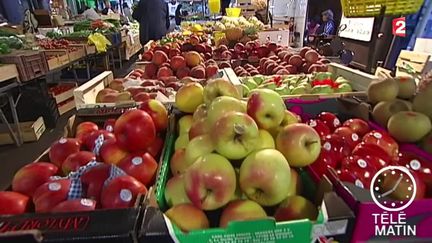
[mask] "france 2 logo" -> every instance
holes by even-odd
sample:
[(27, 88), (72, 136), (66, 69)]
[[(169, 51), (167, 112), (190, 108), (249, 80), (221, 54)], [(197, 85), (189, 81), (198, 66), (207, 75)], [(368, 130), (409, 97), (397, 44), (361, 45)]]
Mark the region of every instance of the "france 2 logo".
[(393, 19), (392, 24), (392, 31), (393, 35), (401, 37), (406, 37), (406, 21), (405, 17), (399, 17), (401, 18), (397, 18)]

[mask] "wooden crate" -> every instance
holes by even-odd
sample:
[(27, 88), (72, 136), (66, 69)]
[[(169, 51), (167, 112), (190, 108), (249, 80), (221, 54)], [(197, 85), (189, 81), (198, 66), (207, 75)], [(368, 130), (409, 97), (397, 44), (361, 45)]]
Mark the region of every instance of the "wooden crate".
[(48, 72), (48, 67), (45, 54), (43, 51), (15, 50), (11, 53), (6, 55), (0, 55), (0, 62), (4, 64), (15, 64), (18, 71), (21, 82), (29, 81), (44, 75)]
[(15, 78), (19, 79), (19, 76), (17, 68), (15, 64), (0, 64), (0, 83), (4, 81), (6, 81)]
[(76, 50), (72, 51), (69, 51), (69, 58), (71, 62), (74, 61), (78, 60), (78, 59), (82, 58), (86, 55), (86, 51), (84, 47), (82, 45), (81, 47), (77, 47)]
[(82, 43), (78, 44), (71, 44), (69, 45), (70, 47), (83, 48), (85, 52), (84, 51), (85, 55), (89, 55), (97, 53), (96, 52), (96, 47), (94, 45), (90, 45), (85, 43)]
[(56, 50), (44, 50), (45, 54), (45, 55), (47, 58), (48, 69), (51, 70), (53, 70), (61, 67), (68, 64), (70, 62), (69, 57), (68, 50), (66, 49), (60, 49)]
[(88, 107), (89, 104), (96, 104), (96, 97), (99, 91), (103, 89), (109, 85), (114, 78), (112, 71), (105, 71), (77, 88), (73, 91), (74, 97), (75, 106), (77, 110)]
[(333, 73), (335, 77), (341, 76), (350, 81), (350, 83), (353, 89), (359, 91), (366, 91), (370, 83), (374, 80), (379, 79), (379, 77), (345, 66), (340, 64), (334, 63), (330, 63), (329, 65), (328, 63), (329, 71)]
[(61, 115), (75, 108), (76, 107), (74, 99), (73, 98), (69, 100), (68, 101), (63, 103), (58, 106), (59, 114)]
[[(432, 68), (432, 64), (431, 55), (427, 53), (417, 52), (412, 51), (402, 50), (397, 60), (396, 65), (397, 69), (396, 70), (396, 76), (410, 75), (414, 75), (418, 80), (422, 76), (426, 74)], [(415, 73), (414, 74), (408, 73), (408, 69), (412, 68)]]
[(55, 95), (53, 93), (53, 98), (55, 99), (57, 104), (59, 104), (71, 98), (73, 98), (74, 95), (73, 94), (74, 89), (77, 87), (77, 83), (75, 82), (64, 82), (58, 85), (69, 85), (74, 88), (72, 88), (62, 93)]
[(251, 0), (238, 0), (237, 3), (237, 7), (241, 8), (241, 15), (245, 16), (246, 17), (254, 16), (256, 11), (255, 6), (253, 6)]
[[(39, 117), (36, 121), (25, 122), (19, 123), (22, 133), (22, 137), (24, 142), (29, 142), (38, 141), (42, 134), (44, 133), (46, 129), (43, 117)], [(0, 145), (13, 144), (14, 144), (14, 140), (10, 137), (9, 132), (7, 128), (4, 124), (0, 124)], [(15, 129), (15, 126), (12, 126), (12, 129)]]

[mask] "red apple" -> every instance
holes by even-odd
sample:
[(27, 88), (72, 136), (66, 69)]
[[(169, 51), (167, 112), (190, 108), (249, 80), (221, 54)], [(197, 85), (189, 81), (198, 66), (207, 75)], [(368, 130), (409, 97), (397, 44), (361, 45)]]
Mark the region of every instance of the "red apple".
[(79, 124), (76, 129), (75, 138), (77, 138), (81, 143), (85, 141), (86, 137), (92, 133), (93, 132), (98, 130), (99, 129), (97, 125), (98, 124), (96, 124), (92, 122), (83, 122)]
[(341, 167), (344, 168), (348, 169), (348, 170), (352, 168), (358, 167), (362, 168), (371, 172), (376, 172), (384, 166), (385, 166), (385, 164), (380, 158), (368, 155), (369, 156), (364, 156), (364, 157), (356, 155), (352, 155), (354, 156), (348, 156), (343, 159), (341, 163)]
[(322, 140), (325, 136), (330, 135), (330, 130), (328, 126), (322, 121), (317, 119), (311, 119), (305, 123), (307, 124), (313, 128), (314, 128), (315, 132), (316, 131), (320, 136)]
[(71, 183), (70, 179), (59, 179), (61, 180), (50, 181), (45, 183), (39, 187), (38, 187), (33, 196), (33, 200), (35, 207), (35, 211), (41, 213), (45, 212), (49, 212), (55, 206), (61, 202), (67, 200), (68, 195), (70, 188)]
[(127, 176), (119, 176), (112, 180), (103, 188), (101, 196), (101, 203), (103, 208), (111, 209), (114, 208), (125, 208), (132, 207), (135, 203), (138, 194), (147, 194), (147, 188), (140, 182), (134, 178), (130, 176), (126, 175)]
[(363, 142), (361, 142), (353, 149), (352, 154), (353, 155), (357, 155), (361, 157), (373, 156), (374, 157), (380, 158), (383, 162), (381, 162), (382, 164), (389, 165), (393, 164), (393, 161), (391, 157), (380, 147), (374, 144), (367, 144)]
[(147, 186), (152, 182), (153, 182), (155, 177), (158, 166), (158, 164), (152, 156), (148, 153), (138, 153), (140, 152), (131, 154), (123, 159), (118, 163), (118, 167), (120, 168), (129, 175), (132, 176), (143, 184)]
[(157, 136), (155, 140), (146, 150), (149, 153), (156, 159), (159, 158), (160, 155), (162, 151), (164, 143), (164, 140), (159, 136)]
[(145, 150), (147, 147), (153, 143), (156, 137), (156, 129), (151, 116), (147, 112), (140, 110), (129, 110), (120, 116), (117, 120), (115, 124), (114, 130), (117, 140), (118, 144), (122, 147), (132, 152)]
[(342, 126), (351, 128), (351, 129), (361, 137), (362, 137), (371, 130), (368, 123), (362, 119), (354, 118), (355, 119), (350, 119), (344, 122)]
[(103, 129), (107, 131), (112, 133), (113, 131), (114, 133), (114, 127), (116, 120), (117, 119), (107, 119), (104, 124)]
[(140, 109), (148, 113), (151, 117), (155, 126), (157, 132), (162, 131), (163, 131), (167, 128), (168, 124), (168, 112), (165, 106), (159, 101), (154, 99), (150, 99), (150, 100), (145, 101), (140, 105)]
[(12, 190), (26, 195), (31, 197), (36, 189), (41, 185), (49, 181), (50, 177), (55, 175), (58, 171), (58, 167), (52, 163), (42, 162), (34, 162), (36, 163), (31, 163), (23, 167), (16, 172), (12, 181)]
[(324, 122), (329, 128), (331, 132), (334, 132), (336, 128), (337, 128), (342, 125), (340, 121), (335, 114), (328, 112), (321, 112), (316, 118)]
[(104, 141), (102, 146), (100, 148), (99, 153), (100, 157), (105, 163), (112, 164), (117, 164), (130, 153), (127, 151), (120, 147), (116, 140), (117, 139), (109, 139)]
[(87, 198), (93, 199), (100, 203), (100, 195), (102, 191), (105, 181), (109, 178), (112, 165), (108, 164), (99, 164), (85, 171), (81, 177), (81, 181), (84, 189), (86, 198)]
[(351, 150), (347, 143), (340, 136), (333, 134), (329, 135), (328, 135), (323, 139), (322, 144), (322, 150), (326, 150), (330, 152), (333, 156), (337, 162), (339, 162), (345, 157), (350, 155), (351, 154)]
[(84, 143), (86, 148), (91, 151), (94, 151), (96, 142), (99, 137), (103, 137), (103, 140), (114, 139), (116, 139), (115, 138), (114, 134), (105, 130), (99, 130), (92, 133), (86, 138), (85, 143)]
[(432, 196), (432, 162), (425, 159), (412, 152), (403, 151), (399, 153), (398, 165), (399, 164), (408, 168), (413, 171), (417, 172), (417, 174), (421, 180), (425, 183), (426, 187), (427, 198)]
[(56, 205), (51, 211), (52, 212), (78, 212), (91, 211), (95, 210), (96, 205), (96, 201), (89, 199), (82, 198), (80, 199), (76, 199), (64, 201)]
[(51, 162), (59, 167), (61, 167), (61, 166), (64, 161), (69, 155), (77, 152), (80, 151), (80, 144), (78, 140), (77, 139), (69, 138), (61, 138), (61, 139), (53, 143), (50, 148), (49, 153), (49, 157)]
[(398, 152), (399, 148), (398, 143), (387, 133), (383, 131), (381, 131), (373, 130), (365, 135), (361, 141), (367, 144), (374, 144), (380, 147), (394, 160), (396, 160), (398, 156)]
[(62, 170), (65, 175), (67, 175), (72, 171), (76, 171), (79, 167), (83, 166), (92, 161), (96, 161), (96, 156), (91, 152), (83, 151), (79, 151), (68, 156), (62, 165)]
[(338, 127), (334, 132), (334, 134), (338, 135), (347, 143), (351, 150), (359, 143), (361, 142), (359, 135), (355, 133), (348, 127)]
[(25, 213), (28, 207), (28, 205), (29, 197), (20, 193), (16, 192), (8, 191), (0, 191), (0, 214), (1, 216), (6, 215), (16, 215)]
[(358, 167), (352, 167), (348, 169), (347, 168), (343, 168), (338, 172), (338, 176), (340, 180), (344, 182), (348, 182), (352, 183), (361, 188), (368, 189), (370, 188), (370, 184), (373, 176), (375, 173), (374, 169), (368, 170), (364, 168)]
[(328, 168), (338, 168), (340, 164), (340, 162), (333, 152), (322, 148), (319, 156), (315, 162), (311, 164), (311, 168), (321, 177), (323, 175), (327, 174)]

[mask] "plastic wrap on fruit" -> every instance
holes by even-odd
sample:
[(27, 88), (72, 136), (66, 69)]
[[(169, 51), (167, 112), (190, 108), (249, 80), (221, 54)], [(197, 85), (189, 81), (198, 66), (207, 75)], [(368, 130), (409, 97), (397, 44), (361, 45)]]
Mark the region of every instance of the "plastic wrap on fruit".
[(107, 51), (107, 46), (111, 46), (111, 42), (103, 35), (99, 33), (95, 33), (88, 36), (88, 40), (89, 44), (94, 44), (98, 53), (105, 52)]

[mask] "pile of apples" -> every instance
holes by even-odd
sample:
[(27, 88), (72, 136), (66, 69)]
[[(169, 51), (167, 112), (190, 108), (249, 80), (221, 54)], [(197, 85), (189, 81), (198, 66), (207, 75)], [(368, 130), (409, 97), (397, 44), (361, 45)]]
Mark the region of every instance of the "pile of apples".
[(273, 90), (282, 95), (316, 94), (328, 94), (346, 92), (352, 92), (350, 81), (342, 77), (339, 77), (333, 80), (333, 74), (329, 72), (316, 72), (312, 77), (302, 76), (286, 75), (282, 76), (278, 75), (270, 76), (256, 75), (252, 77), (246, 77), (240, 78), (243, 89), (243, 94), (246, 98), (250, 91), (259, 88), (264, 88)]
[[(75, 138), (62, 138), (52, 144), (49, 150), (49, 162), (39, 161), (27, 165), (18, 170), (12, 181), (12, 191), (0, 191), (0, 215), (15, 215), (30, 212), (32, 207), (36, 213), (57, 212), (91, 211), (97, 208), (110, 209), (132, 207), (139, 194), (146, 194), (148, 188), (154, 181), (158, 164), (156, 160), (160, 155), (163, 145), (162, 135), (165, 131), (168, 121), (168, 114), (163, 104), (156, 100), (149, 100), (141, 105), (140, 109), (129, 110), (116, 119), (108, 119), (102, 128), (92, 122), (83, 122), (77, 125)], [(83, 193), (81, 198), (69, 198), (72, 186), (76, 179), (71, 172), (78, 173)], [(112, 176), (112, 169), (124, 172), (116, 176)], [(95, 161), (101, 162), (90, 167), (84, 168)], [(53, 176), (64, 176), (59, 178)]]
[(373, 81), (369, 86), (367, 92), (369, 101), (373, 106), (372, 117), (378, 124), (387, 129), (390, 134), (399, 142), (404, 143), (418, 143), (422, 149), (431, 154), (432, 154), (432, 106), (430, 100), (432, 93), (432, 86), (426, 79), (422, 81), (426, 85), (418, 89), (414, 78), (409, 76), (403, 76), (392, 78), (390, 77), (380, 80)]
[[(346, 182), (350, 182), (361, 188), (369, 189), (372, 178), (381, 168), (391, 165), (396, 165), (405, 166), (412, 172), (417, 184), (417, 190), (416, 199), (432, 196), (432, 162), (427, 160), (419, 155), (408, 151), (399, 151), (399, 144), (390, 134), (383, 130), (373, 130), (365, 120), (355, 118), (347, 120), (342, 124), (335, 114), (328, 112), (322, 112), (315, 118), (306, 121), (306, 124), (314, 128), (321, 138), (322, 148), (318, 158), (310, 167), (320, 176), (328, 173), (330, 168), (335, 169), (340, 180)], [(382, 185), (384, 190), (389, 190), (399, 178), (399, 176), (386, 177)], [(405, 191), (397, 190), (388, 196), (394, 199), (405, 200)], [(404, 177), (401, 183), (408, 183)], [(409, 186), (401, 187), (407, 189)]]
[(223, 79), (209, 80), (205, 88), (197, 83), (186, 84), (176, 94), (176, 107), (186, 114), (178, 121), (178, 137), (175, 143), (175, 151), (169, 163), (172, 176), (166, 184), (165, 199), (170, 208), (165, 213), (168, 218), (184, 231), (208, 228), (210, 224), (206, 212), (220, 209), (219, 227), (226, 227), (230, 221), (260, 219), (272, 216), (278, 221), (284, 221), (307, 218), (315, 220), (318, 213), (317, 206), (300, 195), (300, 179), (294, 167), (302, 167), (314, 162), (319, 155), (321, 146), (320, 137), (314, 129), (305, 124), (298, 123), (289, 125), (293, 121), (298, 122), (300, 118), (286, 110), (281, 96), (274, 91), (266, 89), (254, 90), (247, 101), (242, 101), (240, 93), (233, 84)]
[(158, 46), (151, 50), (146, 51), (143, 55), (143, 60), (151, 62), (146, 65), (144, 76), (146, 78), (162, 80), (171, 80), (182, 79), (186, 77), (191, 77), (199, 79), (203, 79), (211, 77), (219, 71), (215, 61), (211, 59), (213, 51), (211, 46), (205, 43), (201, 43), (199, 37), (195, 36), (191, 36), (186, 42), (181, 44), (177, 43), (170, 43), (170, 45)]

